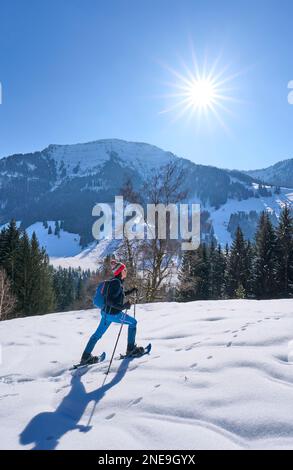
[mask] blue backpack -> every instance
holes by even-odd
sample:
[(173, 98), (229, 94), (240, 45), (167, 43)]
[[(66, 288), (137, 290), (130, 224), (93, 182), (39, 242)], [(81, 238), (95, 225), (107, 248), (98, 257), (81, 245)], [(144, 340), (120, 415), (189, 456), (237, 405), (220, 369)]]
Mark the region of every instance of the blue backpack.
[(93, 299), (93, 304), (97, 307), (102, 309), (105, 305), (106, 301), (106, 294), (108, 291), (107, 285), (109, 281), (103, 281), (98, 284), (95, 295)]

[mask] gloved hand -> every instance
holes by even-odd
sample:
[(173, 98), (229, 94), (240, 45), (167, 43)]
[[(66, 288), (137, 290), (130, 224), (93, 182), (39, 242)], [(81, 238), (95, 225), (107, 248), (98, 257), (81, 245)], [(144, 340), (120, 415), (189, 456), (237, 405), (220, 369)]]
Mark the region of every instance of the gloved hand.
[(131, 308), (131, 304), (128, 300), (123, 306), (124, 309), (129, 310)]
[(138, 289), (137, 287), (134, 287), (130, 289), (126, 291), (125, 290), (125, 295), (129, 295), (135, 292), (137, 295)]

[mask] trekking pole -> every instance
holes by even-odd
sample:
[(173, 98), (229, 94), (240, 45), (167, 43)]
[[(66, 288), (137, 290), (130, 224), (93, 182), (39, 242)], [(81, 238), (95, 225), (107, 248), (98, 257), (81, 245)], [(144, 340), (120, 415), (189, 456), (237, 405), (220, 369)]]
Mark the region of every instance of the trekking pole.
[(134, 318), (136, 318), (136, 310), (137, 296), (137, 291), (135, 295), (134, 310)]
[(103, 387), (105, 383), (110, 370), (115, 353), (119, 340), (121, 334), (125, 319), (126, 313), (127, 310), (125, 310), (123, 318), (121, 324), (120, 328), (113, 351), (109, 364), (107, 371), (105, 374), (105, 377), (102, 386)]

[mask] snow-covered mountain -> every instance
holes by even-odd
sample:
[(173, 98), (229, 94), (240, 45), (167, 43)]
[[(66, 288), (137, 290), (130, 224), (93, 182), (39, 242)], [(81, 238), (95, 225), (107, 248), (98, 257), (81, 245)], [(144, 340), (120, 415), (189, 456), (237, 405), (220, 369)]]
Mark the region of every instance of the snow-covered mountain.
[[(83, 144), (65, 145), (51, 145), (42, 151), (29, 154), (19, 154), (0, 159), (0, 226), (6, 223), (13, 217), (31, 232), (35, 230), (42, 244), (47, 250), (54, 263), (76, 266), (92, 267), (96, 255), (105, 249), (93, 245), (92, 230), (93, 219), (92, 208), (98, 202), (113, 202), (115, 195), (119, 195), (121, 188), (127, 179), (131, 179), (135, 190), (142, 193), (142, 188), (152, 169), (158, 169), (163, 165), (174, 160), (182, 165), (186, 173), (185, 185), (189, 193), (189, 202), (200, 202), (203, 213), (202, 237), (208, 242), (213, 235), (223, 245), (232, 241), (237, 225), (241, 226), (247, 239), (253, 237), (259, 213), (263, 210), (271, 211), (273, 220), (277, 220), (280, 210), (285, 203), (293, 204), (293, 190), (282, 188), (276, 192), (274, 188), (260, 187), (249, 174), (197, 164), (145, 143), (128, 142), (116, 139), (108, 139)], [(54, 226), (56, 220), (62, 228), (55, 234)]]
[(273, 165), (263, 169), (248, 171), (244, 172), (254, 178), (258, 179), (263, 182), (277, 186), (280, 186), (292, 188), (293, 186), (293, 158), (281, 161)]
[(122, 166), (131, 168), (133, 171), (137, 171), (143, 178), (147, 171), (153, 168), (157, 168), (167, 163), (175, 157), (171, 152), (167, 152), (155, 146), (144, 143), (128, 142), (117, 139), (107, 139), (86, 143), (67, 145), (51, 145), (44, 151), (48, 157), (56, 162), (58, 178), (60, 184), (66, 175), (67, 178), (74, 178), (77, 174), (80, 176), (87, 176), (99, 172), (111, 159), (115, 159), (119, 160)]
[(126, 179), (131, 178), (135, 187), (140, 186), (151, 168), (155, 168), (175, 158), (171, 153), (161, 150), (154, 146), (141, 143), (131, 143), (115, 140), (102, 140), (85, 144), (65, 145), (52, 145), (40, 152), (14, 155), (0, 159), (0, 223), (4, 224), (12, 217), (21, 221), (25, 227), (37, 222), (48, 220), (63, 220), (65, 231), (80, 234), (83, 246), (91, 241), (92, 208), (96, 202), (110, 202), (119, 191)]
[[(96, 327), (99, 316), (98, 310), (71, 312), (23, 318), (1, 322), (2, 363), (0, 369), (0, 449), (215, 449), (293, 449), (293, 373), (292, 314), (293, 300), (237, 300), (137, 305), (138, 332), (137, 339), (139, 344), (153, 343), (152, 353), (139, 359), (119, 361), (115, 360), (104, 387), (103, 382), (119, 326), (112, 325), (95, 349), (95, 353), (106, 352), (107, 358), (105, 362), (73, 374), (67, 370), (79, 357), (88, 338)], [(124, 328), (116, 353), (124, 352), (126, 345), (126, 331)]]

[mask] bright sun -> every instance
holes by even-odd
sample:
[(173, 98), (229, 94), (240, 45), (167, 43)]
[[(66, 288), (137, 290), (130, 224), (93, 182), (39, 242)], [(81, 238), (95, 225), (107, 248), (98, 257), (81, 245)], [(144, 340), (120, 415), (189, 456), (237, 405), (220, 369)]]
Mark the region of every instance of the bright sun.
[(203, 79), (194, 80), (189, 84), (191, 85), (186, 87), (186, 98), (189, 100), (193, 107), (198, 108), (207, 108), (211, 106), (215, 101), (216, 95), (216, 91), (212, 81)]
[[(200, 69), (193, 54), (193, 66), (191, 70), (183, 63), (184, 73), (178, 71), (165, 66), (172, 74), (176, 80), (168, 83), (167, 86), (172, 88), (172, 92), (163, 96), (168, 100), (169, 104), (161, 113), (172, 113), (175, 121), (185, 115), (190, 119), (197, 117), (199, 122), (203, 117), (207, 117), (212, 114), (222, 126), (227, 130), (221, 114), (232, 111), (223, 104), (229, 101), (236, 101), (230, 94), (231, 89), (227, 88), (227, 84), (237, 75), (231, 76), (225, 75), (226, 68), (217, 71), (218, 59), (208, 70), (206, 64)], [(173, 100), (173, 104), (169, 103)]]

